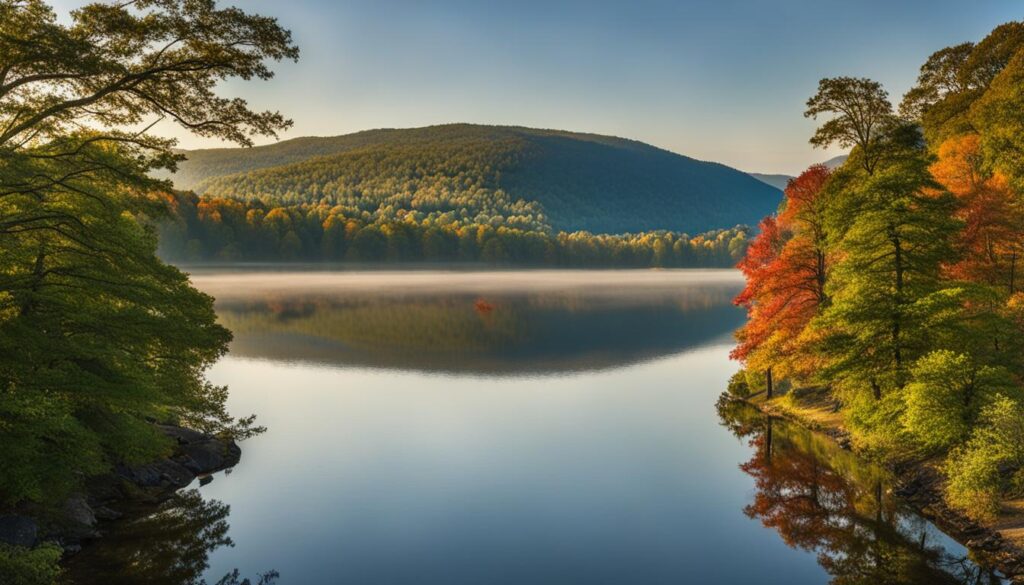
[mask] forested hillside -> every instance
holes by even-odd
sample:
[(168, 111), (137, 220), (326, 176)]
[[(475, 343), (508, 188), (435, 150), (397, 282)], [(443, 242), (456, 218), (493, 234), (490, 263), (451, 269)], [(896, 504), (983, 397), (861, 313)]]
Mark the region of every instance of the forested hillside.
[(189, 152), (175, 180), (178, 188), (194, 188), (201, 196), (280, 204), (337, 204), (353, 212), (389, 215), (404, 211), (448, 221), (483, 224), (497, 222), (531, 230), (543, 225), (561, 231), (585, 230), (597, 233), (639, 232), (662, 229), (693, 233), (754, 222), (777, 207), (781, 192), (725, 165), (695, 160), (635, 141), (612, 137), (547, 130), (458, 124), (405, 130), (378, 130), (331, 138), (303, 138), (251, 149), (224, 149)]
[(804, 115), (821, 123), (810, 142), (819, 147), (853, 147), (849, 157), (813, 166), (788, 184), (780, 214), (766, 217), (740, 266), (748, 281), (736, 303), (748, 309), (749, 321), (739, 330), (734, 355), (747, 369), (734, 379), (733, 390), (756, 388), (772, 399), (774, 389), (797, 388), (779, 401), (822, 417), (839, 416), (855, 448), (899, 464), (922, 462), (943, 476), (946, 503), (975, 518), (995, 523), (1006, 511), (1003, 501), (1024, 498), (1024, 296), (1019, 275), (1024, 234), (1024, 22), (1011, 22), (995, 28), (985, 39), (937, 50), (921, 67), (917, 85), (905, 95), (897, 113), (883, 85), (866, 78), (823, 78)]

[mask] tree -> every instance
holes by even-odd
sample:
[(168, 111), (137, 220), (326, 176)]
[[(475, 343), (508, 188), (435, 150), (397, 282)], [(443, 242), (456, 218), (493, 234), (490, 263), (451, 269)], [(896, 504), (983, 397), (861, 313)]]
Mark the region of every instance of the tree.
[(965, 224), (957, 242), (959, 259), (947, 268), (953, 277), (1000, 288), (1008, 294), (1016, 292), (1024, 238), (1024, 208), (1003, 175), (987, 171), (978, 134), (967, 134), (947, 139), (938, 149), (938, 161), (930, 168), (937, 181), (958, 198), (960, 205), (957, 215)]
[(748, 310), (748, 321), (737, 333), (738, 344), (731, 356), (758, 370), (773, 371), (774, 375), (806, 376), (811, 368), (806, 367), (807, 360), (796, 359), (807, 354), (799, 349), (802, 333), (827, 299), (825, 288), (828, 267), (823, 207), (820, 195), (830, 174), (823, 165), (815, 165), (790, 182), (786, 189), (782, 212), (777, 220), (770, 217), (761, 222), (761, 230), (738, 265), (747, 279), (747, 285), (734, 302)]
[[(814, 325), (823, 341), (819, 347), (828, 364), (824, 374), (844, 397), (851, 410), (850, 423), (856, 439), (894, 441), (901, 430), (897, 420), (904, 407), (900, 392), (908, 380), (908, 366), (929, 350), (932, 339), (944, 331), (962, 303), (960, 291), (942, 278), (942, 264), (954, 256), (952, 241), (961, 224), (952, 217), (957, 205), (952, 195), (940, 189), (928, 170), (931, 160), (914, 131), (893, 132), (884, 147), (887, 155), (873, 174), (846, 168), (834, 185), (826, 224), (834, 247), (841, 254), (826, 289), (831, 302)], [(892, 393), (892, 401), (880, 402), (886, 393)]]
[[(758, 234), (748, 248), (746, 254), (737, 266), (746, 278), (746, 285), (734, 301), (736, 305), (746, 308), (748, 315), (748, 322), (735, 333), (738, 343), (730, 354), (731, 358), (746, 362), (757, 352), (764, 354), (772, 353), (769, 357), (774, 358), (774, 352), (763, 351), (772, 335), (774, 327), (774, 317), (781, 303), (776, 300), (771, 276), (775, 273), (778, 260), (786, 241), (786, 235), (781, 229), (774, 217), (768, 216), (760, 222)], [(770, 368), (775, 359), (769, 359), (767, 364), (758, 364), (759, 371), (764, 366)]]
[(812, 145), (823, 149), (835, 143), (844, 148), (858, 148), (861, 152), (861, 164), (869, 174), (873, 173), (881, 155), (880, 148), (885, 134), (896, 121), (887, 93), (879, 83), (865, 78), (838, 77), (822, 79), (816, 94), (807, 101), (805, 116), (817, 120), (820, 115), (833, 115), (818, 128), (810, 141)]
[(174, 144), (137, 127), (162, 117), (200, 135), (250, 144), (252, 134), (272, 135), (289, 124), (279, 113), (251, 111), (243, 100), (222, 98), (214, 91), (218, 82), (229, 77), (269, 79), (272, 74), (265, 62), (298, 56), (289, 34), (272, 19), (249, 15), (238, 9), (218, 9), (211, 0), (146, 0), (117, 4), (92, 3), (72, 12), (70, 24), (59, 23), (54, 12), (41, 0), (0, 0), (0, 251), (0, 442), (6, 446), (0, 453), (0, 506), (31, 500), (53, 503), (84, 479), (120, 461), (141, 461), (166, 451), (168, 443), (149, 421), (173, 422), (212, 432), (250, 433), (252, 419), (234, 420), (225, 410), (226, 389), (206, 382), (203, 373), (226, 349), (231, 334), (216, 323), (211, 298), (192, 288), (185, 274), (155, 258), (156, 234), (150, 222), (168, 212), (167, 183), (151, 178), (153, 170), (175, 168)]
[(1016, 54), (993, 81), (990, 88), (970, 109), (970, 118), (980, 135), (981, 145), (986, 161), (1008, 178), (1012, 186), (1019, 192), (1024, 188), (1024, 158), (1021, 154), (1024, 148), (1024, 83), (1024, 51)]
[(904, 97), (900, 111), (907, 119), (920, 122), (934, 148), (950, 137), (977, 131), (976, 121), (970, 113), (974, 103), (985, 94), (990, 86), (1024, 44), (1024, 23), (1012, 22), (998, 26), (980, 43), (964, 43), (943, 49), (933, 54), (921, 68), (917, 84)]
[(969, 86), (983, 89), (988, 87), (1020, 50), (1024, 45), (1024, 22), (1009, 22), (996, 27), (980, 42), (976, 45), (965, 62), (961, 76)]
[(971, 88), (970, 81), (964, 73), (965, 66), (975, 47), (974, 43), (968, 42), (942, 49), (932, 54), (921, 68), (916, 85), (904, 97), (900, 107), (901, 114), (906, 118), (912, 120), (920, 119), (927, 109), (948, 96), (964, 92)]

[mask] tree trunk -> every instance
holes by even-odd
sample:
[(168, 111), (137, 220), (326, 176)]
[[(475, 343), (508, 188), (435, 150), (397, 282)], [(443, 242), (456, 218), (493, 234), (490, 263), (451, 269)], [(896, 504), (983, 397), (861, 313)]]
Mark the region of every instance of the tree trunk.
[(33, 269), (33, 278), (29, 290), (28, 295), (21, 307), (20, 312), (20, 316), (24, 317), (33, 312), (38, 304), (37, 294), (42, 285), (45, 274), (45, 262), (46, 256), (45, 247), (41, 245), (37, 254)]
[(1016, 258), (1017, 254), (1015, 249), (1011, 254), (1011, 258), (1009, 280), (1009, 291), (1010, 295), (1015, 294), (1015, 276)]
[(827, 297), (825, 292), (826, 274), (826, 262), (824, 252), (820, 250), (816, 252), (817, 267), (816, 265), (816, 291), (819, 303), (821, 306), (827, 304)]
[(892, 316), (892, 331), (893, 357), (896, 370), (900, 371), (902, 367), (901, 336), (901, 312), (903, 299), (904, 279), (904, 272), (902, 242), (899, 234), (894, 228), (890, 228), (890, 239), (894, 247), (895, 290), (896, 294), (894, 310)]
[(766, 371), (766, 398), (770, 400), (773, 396), (773, 380), (772, 369), (770, 366)]

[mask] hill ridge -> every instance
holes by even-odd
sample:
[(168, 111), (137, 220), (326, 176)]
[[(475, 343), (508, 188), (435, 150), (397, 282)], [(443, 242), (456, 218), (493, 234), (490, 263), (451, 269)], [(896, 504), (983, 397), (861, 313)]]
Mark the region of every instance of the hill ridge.
[(189, 158), (175, 178), (178, 188), (191, 188), (206, 196), (291, 203), (316, 202), (351, 206), (369, 212), (381, 207), (427, 213), (458, 213), (458, 219), (518, 218), (524, 226), (549, 225), (556, 230), (616, 233), (657, 229), (698, 232), (745, 223), (752, 224), (775, 209), (782, 194), (737, 169), (712, 161), (702, 161), (633, 139), (599, 134), (524, 127), (457, 123), (406, 129), (375, 129), (334, 137), (302, 137), (249, 149), (206, 149), (186, 152)]

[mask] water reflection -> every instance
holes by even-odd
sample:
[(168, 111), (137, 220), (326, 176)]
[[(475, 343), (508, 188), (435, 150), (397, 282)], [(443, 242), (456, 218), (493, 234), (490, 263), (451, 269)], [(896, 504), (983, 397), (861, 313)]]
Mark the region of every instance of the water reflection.
[[(75, 585), (137, 583), (176, 585), (244, 583), (236, 571), (280, 570), (282, 585), (374, 584), (749, 583), (785, 585), (904, 583), (994, 583), (993, 578), (958, 552), (964, 550), (890, 498), (885, 474), (825, 442), (741, 408), (722, 408), (721, 420), (743, 443), (721, 431), (711, 407), (737, 365), (729, 361), (730, 333), (743, 316), (729, 303), (741, 282), (732, 272), (668, 271), (614, 273), (360, 274), (210, 274), (195, 278), (199, 286), (217, 297), (219, 317), (237, 334), (233, 350), (210, 371), (211, 382), (231, 387), (231, 412), (257, 414), (270, 431), (244, 444), (242, 462), (232, 473), (181, 497), (150, 518), (120, 522), (70, 563)], [(231, 538), (227, 534), (227, 507), (233, 507)], [(512, 376), (537, 372), (565, 374), (556, 376)]]
[(374, 284), (389, 283), (393, 275), (315, 275), (249, 283), (225, 278), (196, 276), (197, 285), (217, 294), (218, 317), (236, 334), (231, 355), (284, 361), (500, 375), (590, 371), (618, 367), (671, 354), (728, 337), (743, 317), (730, 303), (739, 286), (731, 272), (707, 276), (660, 274), (619, 275), (617, 285), (590, 274), (590, 280), (566, 277), (563, 273), (532, 275), (528, 281), (516, 273), (500, 273), (491, 279), (474, 280), (462, 275), (445, 289), (443, 275), (434, 280), (421, 276), (375, 290)]
[(995, 573), (978, 566), (963, 554), (951, 554), (945, 546), (949, 541), (928, 522), (905, 508), (889, 493), (889, 477), (882, 469), (864, 462), (828, 440), (781, 420), (766, 417), (751, 407), (741, 403), (723, 401), (718, 405), (722, 423), (738, 437), (748, 440), (754, 451), (750, 459), (739, 467), (754, 479), (756, 491), (752, 502), (744, 508), (744, 514), (776, 530), (788, 546), (815, 553), (819, 564), (831, 577), (830, 583), (837, 585), (941, 584), (984, 585), (1002, 583)]
[[(204, 499), (197, 490), (188, 490), (177, 494), (162, 504), (154, 514), (129, 513), (125, 519), (107, 527), (101, 546), (91, 546), (68, 563), (64, 577), (71, 584), (87, 584), (126, 585), (144, 583), (154, 585), (205, 585), (204, 574), (209, 567), (209, 556), (217, 548), (234, 545), (228, 534), (230, 507), (218, 501)], [(217, 581), (215, 585), (243, 585), (252, 583), (233, 570)], [(277, 572), (271, 571), (255, 580), (260, 585), (272, 585), (277, 579)]]

